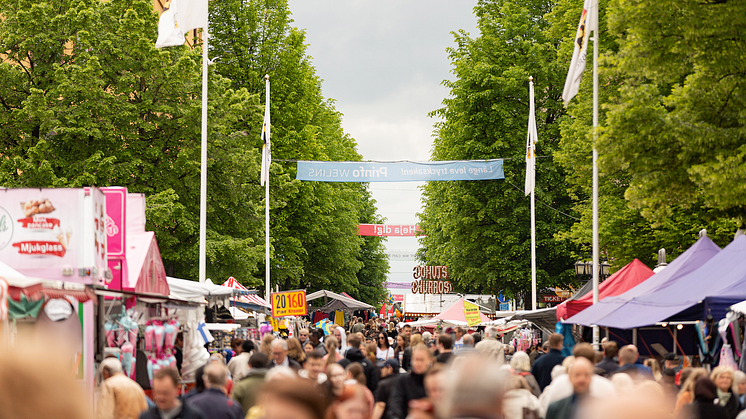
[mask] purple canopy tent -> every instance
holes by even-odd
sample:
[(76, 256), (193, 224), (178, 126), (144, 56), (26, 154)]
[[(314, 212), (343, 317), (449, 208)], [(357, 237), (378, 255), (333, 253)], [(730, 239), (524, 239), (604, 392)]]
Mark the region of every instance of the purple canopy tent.
[[(564, 323), (577, 324), (588, 326), (596, 325), (617, 328), (621, 328), (619, 324), (614, 321), (618, 319), (625, 319), (626, 304), (636, 298), (651, 294), (676, 282), (683, 277), (696, 270), (718, 253), (721, 249), (705, 235), (664, 269), (631, 289), (617, 296), (608, 297), (564, 321)], [(617, 316), (617, 311), (623, 314)]]
[[(712, 314), (717, 321), (727, 311), (727, 307), (740, 299), (746, 299), (746, 236), (739, 236), (734, 241), (695, 270), (680, 276), (675, 274), (664, 283), (659, 284), (654, 290), (637, 296), (624, 303), (614, 311), (603, 318), (594, 321), (595, 325), (624, 329), (642, 327), (666, 321), (703, 320), (705, 315)], [(660, 273), (665, 273), (671, 266)], [(571, 317), (570, 322), (575, 322)], [(649, 280), (654, 280), (655, 276)]]

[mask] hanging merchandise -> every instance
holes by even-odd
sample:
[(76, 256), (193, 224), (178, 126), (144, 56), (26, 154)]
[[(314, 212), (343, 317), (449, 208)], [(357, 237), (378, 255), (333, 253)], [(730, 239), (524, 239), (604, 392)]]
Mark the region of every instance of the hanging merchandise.
[(344, 320), (344, 316), (343, 312), (338, 310), (338, 311), (335, 312), (335, 316), (334, 323), (339, 326), (344, 327), (345, 323)]

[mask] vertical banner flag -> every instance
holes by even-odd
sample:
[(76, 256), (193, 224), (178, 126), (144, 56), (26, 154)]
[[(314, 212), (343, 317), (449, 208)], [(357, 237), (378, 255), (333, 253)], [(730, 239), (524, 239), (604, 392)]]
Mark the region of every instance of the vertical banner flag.
[(538, 137), (535, 118), (534, 89), (533, 81), (530, 81), (529, 85), (530, 89), (529, 94), (529, 112), (526, 157), (525, 195), (528, 195), (534, 191), (535, 185), (535, 165), (536, 157), (535, 153), (536, 149), (536, 144)]
[(189, 31), (193, 29), (207, 27), (208, 17), (208, 5), (207, 0), (167, 0), (164, 5), (159, 21), (158, 30), (158, 36), (155, 47), (157, 48), (182, 45), (186, 42), (184, 35)]
[(578, 92), (582, 76), (586, 66), (586, 54), (589, 35), (591, 31), (597, 32), (597, 22), (598, 0), (585, 0), (576, 35), (573, 55), (563, 91), (562, 98), (566, 107), (569, 102)]
[(266, 95), (265, 112), (261, 138), (263, 143), (262, 150), (261, 175), (261, 181), (260, 179), (261, 186), (264, 186), (269, 176), (269, 171), (271, 163), (270, 134), (270, 92), (269, 81), (267, 78), (266, 85)]

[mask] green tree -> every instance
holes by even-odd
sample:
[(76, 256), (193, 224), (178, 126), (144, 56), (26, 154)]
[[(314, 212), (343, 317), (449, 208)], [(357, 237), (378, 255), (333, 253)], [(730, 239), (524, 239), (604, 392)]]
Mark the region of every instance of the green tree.
[[(655, 86), (649, 82), (663, 74), (679, 73), (684, 62), (679, 55), (683, 50), (671, 44), (683, 28), (669, 23), (681, 21), (677, 11), (683, 5), (637, 2), (601, 2), (599, 22), (602, 39), (599, 64), (599, 101), (602, 105), (599, 116), (599, 140), (596, 145), (600, 156), (599, 217), (600, 221), (599, 236), (602, 255), (609, 258), (613, 268), (620, 268), (636, 257), (651, 267), (656, 263), (657, 249), (664, 247), (674, 258), (696, 241), (698, 230), (705, 228), (712, 239), (722, 246), (728, 243), (738, 225), (736, 219), (725, 215), (721, 209), (706, 205), (704, 195), (690, 182), (680, 177), (688, 168), (680, 159), (677, 143), (684, 138), (669, 131), (673, 126), (666, 127), (661, 118), (667, 112), (662, 93), (672, 88), (672, 80)], [(593, 135), (592, 126), (592, 79), (589, 66), (579, 93), (569, 106), (568, 113), (561, 121), (562, 144), (556, 154), (557, 160), (566, 170), (570, 194), (576, 203), (574, 208), (581, 218), (569, 231), (557, 233), (558, 238), (580, 244), (589, 254), (592, 233), (591, 188)], [(568, 63), (572, 53), (574, 25), (580, 12), (576, 5), (560, 1), (554, 9), (556, 33), (564, 34), (559, 60)], [(645, 28), (646, 35), (641, 37), (637, 26)], [(659, 28), (664, 28), (668, 36), (660, 37)], [(593, 42), (587, 56), (592, 57)], [(671, 58), (670, 62), (662, 62), (663, 57)], [(653, 6), (656, 11), (642, 9)], [(642, 23), (636, 19), (649, 19)]]
[[(325, 99), (321, 92), (321, 83), (306, 53), (305, 33), (293, 26), (286, 0), (230, 0), (211, 5), (211, 54), (216, 57), (215, 71), (230, 79), (234, 88), (247, 88), (249, 92), (264, 96), (264, 74), (269, 74), (271, 83), (272, 142), (271, 195), (272, 202), (271, 225), (272, 237), (271, 282), (284, 289), (307, 288), (311, 291), (324, 288), (340, 292), (344, 291), (372, 303), (377, 303), (382, 296), (382, 282), (388, 267), (380, 243), (357, 236), (357, 226), (363, 216), (372, 217), (375, 211), (366, 184), (303, 182), (295, 181), (296, 165), (291, 160), (360, 160), (355, 141), (342, 130), (341, 115), (335, 110), (333, 101)], [(275, 188), (286, 185), (291, 185), (280, 203), (275, 196)], [(255, 129), (257, 141), (259, 137), (259, 124)], [(263, 277), (261, 268), (254, 276)]]
[(536, 197), (537, 281), (539, 287), (568, 284), (574, 280), (572, 252), (575, 244), (554, 239), (557, 232), (569, 229), (573, 220), (559, 211), (568, 212), (572, 203), (566, 191), (564, 171), (550, 158), (558, 147), (559, 135), (558, 119), (565, 113), (559, 100), (564, 82), (561, 65), (556, 61), (559, 39), (551, 34), (552, 25), (548, 17), (553, 4), (543, 1), (481, 0), (475, 9), (480, 36), (473, 39), (463, 32), (455, 35), (457, 46), (449, 49), (456, 81), (445, 83), (452, 96), (444, 100), (444, 107), (433, 113), (444, 120), (438, 125), (432, 157), (437, 160), (505, 158), (505, 180), (482, 182), (429, 182), (424, 189), (424, 209), (419, 219), (424, 231), (419, 256), (425, 263), (447, 265), (458, 291), (494, 293), (504, 289), (508, 295), (530, 295), (531, 272), (530, 219), (529, 199), (524, 195), (523, 188), (528, 110), (528, 78), (533, 75), (535, 82), (537, 125), (539, 134)]
[[(1, 0), (3, 19), (0, 23), (0, 50), (4, 52), (4, 61), (0, 66), (0, 137), (4, 158), (0, 165), (0, 183), (6, 187), (67, 187), (120, 185), (147, 196), (148, 228), (155, 231), (168, 274), (188, 278), (197, 277), (201, 82), (200, 51), (184, 47), (154, 49), (158, 17), (148, 0), (113, 0), (47, 1)], [(259, 238), (261, 190), (257, 181), (259, 153), (244, 147), (247, 131), (261, 123), (260, 98), (244, 89), (232, 89), (229, 81), (216, 74), (210, 74), (210, 137), (208, 191), (208, 276), (219, 278), (240, 272), (254, 272), (264, 253)]]

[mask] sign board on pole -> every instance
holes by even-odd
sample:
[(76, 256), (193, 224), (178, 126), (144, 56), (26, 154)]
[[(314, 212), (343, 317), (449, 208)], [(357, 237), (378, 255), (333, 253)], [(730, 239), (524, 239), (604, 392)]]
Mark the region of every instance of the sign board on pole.
[(567, 298), (563, 296), (555, 295), (543, 295), (541, 300), (545, 303), (560, 303), (566, 300)]
[(302, 316), (307, 314), (306, 290), (295, 290), (293, 291), (288, 291), (271, 294), (272, 317), (297, 316)]
[(471, 327), (479, 324), (482, 322), (481, 318), (479, 314), (479, 307), (476, 305), (467, 301), (464, 301), (464, 312), (467, 323), (469, 327)]

